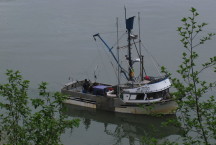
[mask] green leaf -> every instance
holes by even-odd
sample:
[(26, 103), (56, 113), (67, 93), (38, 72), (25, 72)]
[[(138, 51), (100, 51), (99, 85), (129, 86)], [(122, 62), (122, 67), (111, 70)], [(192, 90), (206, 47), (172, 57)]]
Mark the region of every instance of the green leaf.
[(184, 17), (181, 21), (184, 22), (188, 21), (186, 20), (188, 19)]
[(192, 13), (196, 12), (196, 9), (192, 7), (191, 10)]
[(180, 32), (182, 29), (182, 27), (178, 27), (177, 30), (178, 31)]

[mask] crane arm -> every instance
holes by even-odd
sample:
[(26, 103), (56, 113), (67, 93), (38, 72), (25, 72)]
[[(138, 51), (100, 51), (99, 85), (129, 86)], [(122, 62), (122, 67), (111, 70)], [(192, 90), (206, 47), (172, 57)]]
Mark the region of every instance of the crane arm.
[(94, 35), (93, 36), (95, 41), (96, 41), (96, 37), (98, 37), (103, 43), (107, 48), (111, 54), (118, 65), (121, 69), (121, 73), (122, 71), (127, 80), (129, 79), (126, 73), (126, 71), (119, 63), (119, 62), (114, 54), (112, 50), (113, 49), (109, 47), (107, 43), (103, 40), (99, 33), (98, 33)]

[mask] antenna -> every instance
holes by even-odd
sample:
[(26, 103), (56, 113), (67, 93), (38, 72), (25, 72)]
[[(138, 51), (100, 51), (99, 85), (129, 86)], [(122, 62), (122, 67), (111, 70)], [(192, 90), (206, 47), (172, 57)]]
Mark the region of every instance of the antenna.
[(127, 20), (126, 13), (126, 6), (124, 6), (125, 14), (125, 24), (126, 22), (126, 18)]

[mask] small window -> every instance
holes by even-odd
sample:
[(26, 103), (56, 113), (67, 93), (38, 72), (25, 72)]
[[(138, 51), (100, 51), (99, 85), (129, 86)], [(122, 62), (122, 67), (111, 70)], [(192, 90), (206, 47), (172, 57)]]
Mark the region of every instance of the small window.
[(147, 94), (147, 98), (151, 100), (151, 99), (155, 99), (163, 97), (162, 93), (161, 92), (157, 92), (155, 93), (151, 93)]
[(137, 94), (136, 100), (144, 100), (144, 98), (145, 94)]

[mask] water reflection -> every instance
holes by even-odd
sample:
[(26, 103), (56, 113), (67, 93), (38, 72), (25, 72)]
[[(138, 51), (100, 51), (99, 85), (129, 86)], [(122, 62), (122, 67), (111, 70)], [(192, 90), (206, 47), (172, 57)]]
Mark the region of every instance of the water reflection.
[(88, 128), (89, 128), (91, 123), (91, 119), (87, 118), (83, 118), (83, 124), (85, 125), (85, 129), (88, 130)]
[(120, 144), (125, 138), (128, 139), (130, 145), (134, 145), (137, 142), (141, 143), (142, 137), (145, 136), (155, 137), (159, 139), (162, 138), (169, 136), (169, 135), (178, 134), (180, 133), (180, 129), (176, 128), (177, 127), (171, 126), (165, 127), (160, 124), (168, 119), (175, 118), (175, 116), (173, 115), (159, 117), (153, 116), (134, 115), (117, 113), (110, 112), (85, 108), (67, 104), (66, 106), (68, 111), (67, 110), (67, 114), (73, 117), (77, 117), (81, 119), (81, 123), (84, 125), (86, 130), (88, 130), (91, 125), (92, 121), (103, 123), (104, 128), (104, 132), (108, 135), (114, 137), (116, 145)]

